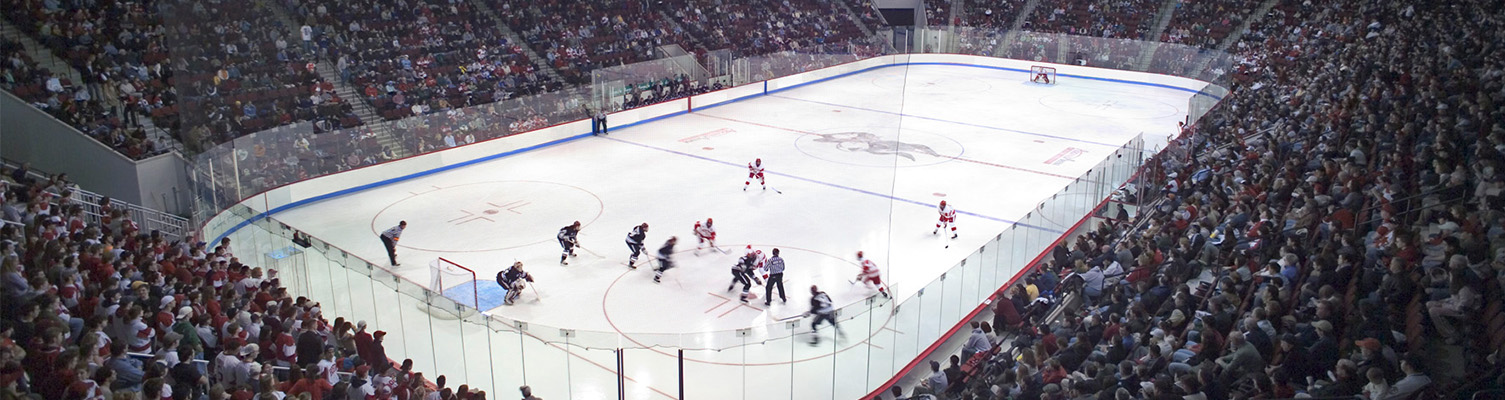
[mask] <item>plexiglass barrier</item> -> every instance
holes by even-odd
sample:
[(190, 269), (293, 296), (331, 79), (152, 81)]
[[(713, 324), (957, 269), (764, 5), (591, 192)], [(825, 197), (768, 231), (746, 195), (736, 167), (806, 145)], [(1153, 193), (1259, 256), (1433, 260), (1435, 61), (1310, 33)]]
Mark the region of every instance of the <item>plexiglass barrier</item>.
[[(321, 302), (329, 315), (367, 321), (373, 328), (393, 332), (390, 355), (414, 360), (415, 370), (506, 396), (525, 383), (546, 397), (579, 398), (682, 398), (859, 398), (879, 388), (997, 290), (1024, 274), (1053, 242), (1099, 211), (1105, 199), (1136, 175), (1149, 149), (1162, 147), (1141, 135), (1123, 146), (932, 281), (908, 290), (898, 304), (879, 296), (844, 307), (837, 315), (849, 339), (808, 345), (808, 320), (799, 319), (742, 329), (678, 334), (590, 331), (531, 323), (464, 309), (478, 307), (459, 303), (315, 236), (307, 248), (291, 243), (295, 230), (274, 211), (411, 174), (422, 174), (589, 133), (586, 109), (592, 99), (590, 87), (568, 90), (431, 113), (373, 126), (326, 132), (311, 125), (290, 125), (238, 138), (198, 155), (193, 177), (206, 239), (228, 234), (235, 253), (276, 270), (293, 293)], [(1063, 75), (1080, 66), (1150, 72), (1205, 82), (1189, 109), (1195, 120), (1227, 92), (1222, 76), (1231, 63), (1227, 55), (1188, 46), (1021, 32), (958, 30), (921, 31), (905, 47), (939, 53), (923, 58), (894, 52), (892, 32), (855, 42), (780, 53), (737, 56), (708, 70), (734, 87), (701, 96), (720, 103), (866, 68), (914, 62), (975, 62), (980, 59), (997, 68), (1018, 68), (999, 57), (1062, 65)], [(689, 99), (680, 99), (613, 113), (609, 119), (616, 125), (694, 109)], [(411, 153), (445, 152), (396, 160), (376, 135), (383, 130)]]
[(370, 329), (391, 332), (395, 343), (388, 343), (389, 354), (414, 360), (416, 370), (505, 396), (521, 384), (561, 398), (615, 398), (618, 394), (618, 370), (625, 382), (622, 391), (629, 398), (681, 397), (696, 398), (861, 398), (891, 378), (982, 302), (1032, 267), (1031, 263), (1057, 239), (1094, 215), (1105, 199), (1134, 175), (1143, 163), (1144, 139), (1136, 137), (1057, 193), (1051, 195), (1011, 227), (1002, 232), (898, 305), (879, 296), (840, 309), (837, 316), (848, 338), (813, 346), (807, 343), (808, 321), (801, 319), (736, 330), (678, 334), (590, 331), (541, 325), (482, 313), (446, 313), (475, 305), (461, 304), (314, 236), (306, 248), (291, 242), (296, 229), (247, 205), (235, 205), (206, 224), (206, 233), (223, 233), (246, 220), (251, 222), (230, 234), (234, 252), (244, 260), (255, 254), (294, 293), (320, 303), (328, 315), (368, 321)]

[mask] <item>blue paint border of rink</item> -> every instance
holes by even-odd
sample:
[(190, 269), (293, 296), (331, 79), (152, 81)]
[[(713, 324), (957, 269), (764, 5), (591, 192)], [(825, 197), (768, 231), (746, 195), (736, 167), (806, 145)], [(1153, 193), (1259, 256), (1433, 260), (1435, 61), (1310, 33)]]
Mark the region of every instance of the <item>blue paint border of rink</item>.
[[(218, 242), (257, 220), (264, 219), (281, 212), (330, 199), (371, 189), (486, 162), (506, 157), (594, 136), (591, 132), (577, 135), (418, 172), (339, 190), (282, 205), (260, 213), (239, 222), (215, 238), (214, 242)], [(704, 110), (784, 91), (884, 68), (921, 65), (952, 66), (1019, 72), (1028, 72), (1023, 69), (955, 63), (935, 62), (906, 62), (871, 67), (818, 79), (768, 91), (767, 80), (763, 81), (763, 93), (739, 97), (698, 109)], [(1221, 101), (1222, 97), (1186, 88), (1163, 84), (1069, 74), (1060, 74), (1066, 77), (1171, 89), (1209, 97)], [(773, 174), (812, 183), (884, 197), (893, 200), (930, 207), (930, 204), (820, 181), (777, 173)], [(613, 127), (618, 130), (691, 113), (697, 109), (684, 110)], [(1059, 234), (1060, 231), (972, 213), (957, 211), (961, 214), (1038, 229)], [(659, 148), (626, 141), (616, 141), (657, 149)], [(713, 162), (726, 163), (718, 160), (705, 159)], [(700, 157), (684, 153), (679, 153), (692, 157)], [(674, 152), (666, 149), (659, 150)], [(246, 200), (242, 199), (237, 204)]]

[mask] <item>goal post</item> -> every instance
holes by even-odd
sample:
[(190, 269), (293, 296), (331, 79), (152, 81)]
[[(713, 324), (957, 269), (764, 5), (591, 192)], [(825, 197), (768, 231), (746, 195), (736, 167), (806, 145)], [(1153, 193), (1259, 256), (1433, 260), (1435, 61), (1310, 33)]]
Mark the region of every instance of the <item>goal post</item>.
[(1054, 67), (1038, 66), (1031, 66), (1030, 70), (1029, 81), (1037, 84), (1052, 85), (1056, 84), (1057, 80), (1056, 70)]
[[(476, 272), (472, 269), (442, 257), (438, 257), (429, 263), (430, 274), (429, 291), (432, 297), (426, 303), (418, 305), (432, 316), (443, 318), (465, 318), (479, 311), (479, 292)], [(433, 297), (442, 298), (446, 300), (435, 301)]]

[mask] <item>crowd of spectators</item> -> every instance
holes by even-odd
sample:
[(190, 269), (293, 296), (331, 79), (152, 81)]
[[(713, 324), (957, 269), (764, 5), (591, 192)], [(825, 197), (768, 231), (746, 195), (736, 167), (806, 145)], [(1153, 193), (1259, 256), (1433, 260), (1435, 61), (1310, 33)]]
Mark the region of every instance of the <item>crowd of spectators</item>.
[(1162, 42), (1187, 44), (1210, 48), (1220, 45), (1243, 21), (1252, 11), (1251, 7), (1258, 3), (1235, 1), (1178, 1), (1170, 22), (1158, 41)]
[(394, 120), (409, 116), (440, 112), (559, 89), (563, 85), (537, 69), (518, 43), (512, 43), (491, 18), (471, 3), (431, 1), (326, 2), (296, 1), (289, 5), (295, 15), (306, 16), (312, 39), (320, 54), (333, 61), (343, 79), (359, 91), (385, 120)]
[[(81, 71), (81, 82), (74, 82), (66, 71), (52, 71), (40, 68), (19, 42), (5, 40), (0, 46), (6, 58), (4, 68), (3, 86), (19, 98), (132, 158), (142, 158), (161, 153), (166, 147), (151, 140), (143, 129), (140, 120), (176, 103), (177, 93), (166, 83), (173, 73), (166, 63), (161, 38), (161, 26), (151, 15), (133, 3), (111, 2), (95, 7), (76, 2), (5, 0), (0, 5), (6, 9), (5, 18), (47, 49), (31, 49), (56, 54), (63, 63)], [(157, 125), (170, 125), (172, 121), (160, 120)]]
[(447, 387), (443, 375), (428, 383), (409, 361), (392, 362), (384, 348), (385, 331), (368, 329), (365, 321), (327, 320), (318, 303), (289, 294), (274, 271), (245, 264), (229, 251), (229, 238), (213, 245), (143, 231), (121, 211), (102, 206), (103, 217), (88, 218), (71, 195), (76, 188), (61, 176), (46, 180), (29, 177), (24, 167), (7, 173), (0, 200), (0, 298), (6, 306), (0, 313), (0, 397), (11, 399), (430, 399), (486, 399), (485, 392)]
[(973, 323), (972, 337), (945, 369), (938, 361), (915, 392), (945, 398), (997, 398), (1198, 399), (1360, 396), (1371, 399), (1406, 399), (1501, 390), (1505, 281), (1505, 173), (1505, 119), (1496, 105), (1505, 86), (1505, 62), (1493, 48), (1505, 35), (1500, 10), (1478, 0), (1440, 6), (1345, 1), (1284, 7), (1276, 20), (1243, 38), (1238, 86), (1209, 116), (1187, 130), (1174, 149), (1158, 155), (1142, 173), (1164, 186), (1143, 188), (1135, 194), (1153, 202), (1132, 220), (1127, 213), (1055, 248), (1035, 273), (995, 298), (990, 323)]
[(503, 21), (520, 34), (532, 49), (543, 57), (561, 74), (566, 83), (576, 85), (591, 82), (591, 70), (601, 67), (634, 63), (654, 58), (654, 48), (677, 43), (686, 49), (693, 48), (688, 34), (679, 26), (668, 20), (647, 2), (616, 0), (600, 2), (579, 2), (563, 0), (529, 1), (507, 0), (500, 3), (497, 12)]
[(1143, 39), (1159, 10), (1160, 0), (1097, 0), (1090, 2), (1063, 2), (1039, 5), (1021, 28), (1025, 30), (1109, 38)]
[(334, 83), (320, 78), (310, 48), (291, 37), (293, 30), (276, 17), (273, 3), (257, 2), (245, 5), (251, 9), (231, 11), (228, 5), (182, 0), (159, 4), (171, 31), (172, 58), (180, 75), (177, 85), (184, 91), (181, 106), (174, 108), (181, 120), (181, 126), (190, 128), (183, 138), (191, 150), (197, 150), (253, 132), (305, 121), (321, 132), (361, 125), (352, 107), (336, 93)]

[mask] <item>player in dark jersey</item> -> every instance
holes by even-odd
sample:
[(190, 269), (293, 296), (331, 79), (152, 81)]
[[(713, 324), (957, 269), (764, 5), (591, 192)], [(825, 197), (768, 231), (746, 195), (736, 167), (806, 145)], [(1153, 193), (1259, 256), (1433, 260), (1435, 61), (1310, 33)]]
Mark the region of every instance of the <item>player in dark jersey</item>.
[(644, 240), (648, 231), (648, 225), (646, 222), (633, 228), (627, 236), (626, 243), (631, 251), (631, 255), (628, 264), (630, 268), (637, 269), (636, 262), (639, 255), (643, 253), (644, 247)]
[(665, 271), (674, 267), (672, 260), (673, 248), (677, 241), (677, 237), (670, 237), (658, 251), (657, 258), (659, 262), (659, 267), (655, 269), (655, 273), (654, 282), (660, 282), (662, 276)]
[(560, 243), (563, 249), (560, 264), (564, 265), (568, 265), (567, 258), (575, 256), (574, 249), (578, 244), (577, 237), (581, 227), (580, 221), (576, 221), (572, 224), (561, 228), (556, 236)]
[(499, 285), (505, 290), (504, 301), (506, 305), (511, 305), (520, 295), (528, 282), (534, 281), (530, 274), (523, 270), (523, 264), (520, 262), (515, 262), (511, 267), (498, 273), (496, 278)]

